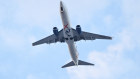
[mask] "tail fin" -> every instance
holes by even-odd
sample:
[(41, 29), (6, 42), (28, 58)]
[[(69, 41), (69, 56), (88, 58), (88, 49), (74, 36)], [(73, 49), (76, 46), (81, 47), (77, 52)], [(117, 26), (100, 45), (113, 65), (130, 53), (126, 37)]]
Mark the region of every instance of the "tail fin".
[[(94, 67), (94, 64), (90, 63), (84, 61), (78, 60), (78, 65), (93, 65)], [(72, 66), (76, 66), (74, 62), (72, 61), (67, 64), (61, 67), (63, 68)]]

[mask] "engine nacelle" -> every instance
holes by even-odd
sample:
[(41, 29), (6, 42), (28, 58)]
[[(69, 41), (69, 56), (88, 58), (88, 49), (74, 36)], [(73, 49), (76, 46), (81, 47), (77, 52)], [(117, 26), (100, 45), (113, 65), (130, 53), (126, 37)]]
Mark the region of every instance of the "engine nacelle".
[(76, 32), (77, 30), (78, 34), (81, 34), (82, 30), (81, 32), (81, 28), (80, 25), (77, 25), (76, 28)]
[(53, 32), (57, 37), (59, 33), (58, 34), (58, 30), (57, 27), (55, 27), (53, 28)]

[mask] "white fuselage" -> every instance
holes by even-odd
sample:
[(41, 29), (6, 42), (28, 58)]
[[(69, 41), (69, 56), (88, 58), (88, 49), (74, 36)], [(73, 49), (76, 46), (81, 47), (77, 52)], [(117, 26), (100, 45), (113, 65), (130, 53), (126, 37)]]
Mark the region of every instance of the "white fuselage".
[(66, 11), (66, 9), (65, 9), (63, 4), (62, 3), (61, 1), (60, 3), (60, 12), (62, 20), (63, 26), (64, 27), (63, 30), (64, 37), (66, 41), (66, 42), (68, 45), (68, 46), (70, 53), (72, 59), (76, 66), (77, 64), (78, 66), (78, 53), (75, 46), (73, 37), (73, 33), (71, 28), (70, 25)]

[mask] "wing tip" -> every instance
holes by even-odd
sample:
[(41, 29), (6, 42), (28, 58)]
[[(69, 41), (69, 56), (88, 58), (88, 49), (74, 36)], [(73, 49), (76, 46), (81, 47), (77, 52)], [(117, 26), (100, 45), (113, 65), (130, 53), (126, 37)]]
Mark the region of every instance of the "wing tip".
[(112, 37), (108, 36), (107, 35), (106, 39), (111, 40), (112, 40)]
[(109, 37), (110, 40), (112, 40), (112, 37)]
[(32, 46), (35, 46), (35, 43), (32, 43)]
[(114, 39), (112, 38), (114, 37), (110, 37), (110, 40)]

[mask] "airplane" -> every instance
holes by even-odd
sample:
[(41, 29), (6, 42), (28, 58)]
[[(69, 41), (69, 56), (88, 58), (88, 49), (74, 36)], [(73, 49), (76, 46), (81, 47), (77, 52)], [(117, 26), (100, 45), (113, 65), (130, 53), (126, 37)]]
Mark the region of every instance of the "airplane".
[(49, 44), (58, 42), (65, 43), (65, 41), (68, 45), (69, 50), (72, 60), (72, 61), (67, 64), (61, 67), (64, 68), (72, 66), (85, 65), (89, 65), (94, 66), (94, 64), (83, 61), (78, 59), (78, 54), (77, 50), (75, 46), (75, 42), (82, 40), (88, 40), (103, 39), (107, 39), (111, 40), (112, 38), (113, 37), (102, 35), (101, 35), (93, 33), (86, 32), (81, 30), (81, 26), (79, 25), (76, 26), (76, 29), (75, 29), (70, 26), (70, 22), (69, 22), (66, 10), (61, 0), (60, 3), (60, 13), (62, 21), (63, 27), (63, 29), (59, 31), (58, 31), (57, 27), (54, 27), (53, 30), (53, 34), (36, 42), (32, 43), (33, 46), (46, 43)]

